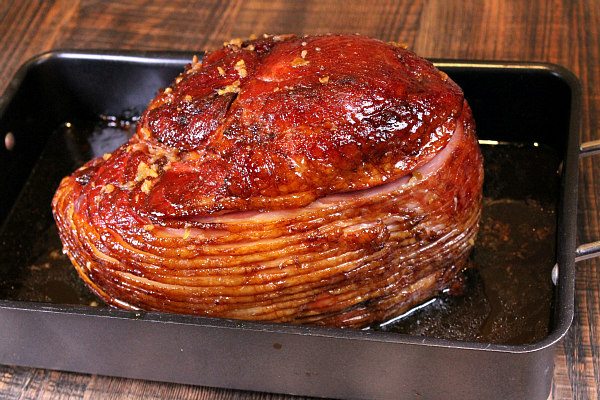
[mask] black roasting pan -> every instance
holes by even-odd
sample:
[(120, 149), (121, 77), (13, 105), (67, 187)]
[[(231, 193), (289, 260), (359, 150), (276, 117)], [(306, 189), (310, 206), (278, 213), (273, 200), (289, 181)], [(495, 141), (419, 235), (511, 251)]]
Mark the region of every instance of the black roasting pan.
[[(18, 71), (0, 101), (0, 136), (6, 140), (0, 147), (0, 352), (0, 363), (160, 381), (239, 389), (349, 399), (547, 399), (551, 387), (555, 347), (569, 329), (574, 313), (574, 266), (576, 255), (576, 220), (581, 94), (577, 77), (560, 66), (539, 63), (462, 61), (437, 60), (436, 64), (462, 86), (473, 109), (481, 143), (520, 143), (550, 149), (556, 157), (556, 190), (549, 192), (553, 197), (547, 272), (538, 278), (547, 282), (553, 270), (555, 282), (551, 289), (551, 313), (546, 334), (532, 342), (522, 343), (456, 339), (388, 331), (384, 329), (347, 330), (215, 319), (148, 312), (130, 312), (99, 306), (80, 292), (80, 297), (70, 295), (65, 282), (42, 278), (52, 273), (51, 260), (62, 256), (49, 252), (48, 263), (36, 263), (49, 245), (59, 248), (50, 211), (50, 200), (61, 177), (69, 173), (79, 161), (72, 142), (57, 139), (56, 130), (101, 117), (141, 111), (160, 87), (165, 87), (191, 58), (191, 53), (58, 51), (37, 56)], [(523, 187), (517, 170), (514, 185), (506, 178), (505, 191)], [(594, 253), (596, 246), (579, 248), (582, 257)], [(506, 257), (492, 253), (484, 255), (495, 263)]]

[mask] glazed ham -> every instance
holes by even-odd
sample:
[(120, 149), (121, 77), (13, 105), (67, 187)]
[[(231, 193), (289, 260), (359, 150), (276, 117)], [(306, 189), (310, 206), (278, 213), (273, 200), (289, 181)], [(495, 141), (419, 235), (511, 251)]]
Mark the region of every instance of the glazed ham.
[(187, 66), (173, 84), (154, 98), (139, 121), (135, 137), (112, 153), (93, 160), (62, 181), (53, 200), (53, 210), (65, 250), (83, 280), (105, 302), (122, 308), (153, 310), (217, 317), (349, 327), (362, 327), (392, 318), (452, 286), (465, 268), (477, 231), (481, 208), (483, 169), (471, 113), (459, 87), (430, 63), (399, 45), (358, 36), (265, 36), (259, 39), (235, 40)]

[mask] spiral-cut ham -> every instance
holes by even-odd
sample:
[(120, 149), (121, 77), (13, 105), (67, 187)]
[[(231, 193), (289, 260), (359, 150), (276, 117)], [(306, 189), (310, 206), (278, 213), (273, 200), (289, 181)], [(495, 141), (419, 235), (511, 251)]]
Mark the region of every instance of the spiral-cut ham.
[(392, 318), (448, 288), (465, 268), (476, 235), (481, 208), (482, 160), (475, 134), (472, 115), (459, 87), (440, 71), (400, 45), (357, 36), (265, 36), (259, 39), (235, 40), (191, 63), (170, 87), (159, 93), (144, 112), (133, 138), (111, 154), (93, 160), (62, 181), (53, 200), (53, 211), (66, 252), (86, 284), (107, 303), (120, 307), (240, 319), (359, 327)]

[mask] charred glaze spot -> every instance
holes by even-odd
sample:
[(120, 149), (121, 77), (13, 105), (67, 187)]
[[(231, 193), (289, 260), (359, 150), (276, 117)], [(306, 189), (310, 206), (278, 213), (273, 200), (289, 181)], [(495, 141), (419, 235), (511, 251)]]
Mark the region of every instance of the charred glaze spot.
[(76, 182), (81, 185), (84, 186), (88, 184), (93, 174), (89, 171), (85, 171), (88, 173), (83, 172), (85, 173), (77, 174), (75, 177)]
[(146, 116), (147, 122), (159, 142), (184, 151), (195, 150), (204, 144), (207, 138), (221, 125), (230, 106), (236, 96), (233, 92), (222, 95), (214, 94), (200, 98), (194, 98), (175, 103), (162, 105), (149, 111)]

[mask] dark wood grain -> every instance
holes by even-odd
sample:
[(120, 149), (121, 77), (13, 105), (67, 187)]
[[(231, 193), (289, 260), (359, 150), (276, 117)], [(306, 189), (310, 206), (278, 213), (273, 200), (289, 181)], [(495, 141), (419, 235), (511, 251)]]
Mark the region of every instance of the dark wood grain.
[[(20, 65), (35, 54), (58, 48), (94, 49), (197, 50), (219, 46), (226, 40), (255, 33), (294, 33), (356, 32), (384, 39), (404, 42), (424, 57), (547, 61), (564, 65), (578, 75), (583, 84), (583, 141), (600, 138), (600, 2), (592, 0), (468, 1), (350, 1), (285, 1), (279, 0), (227, 1), (171, 1), (162, 3), (146, 1), (32, 1), (0, 1), (0, 91), (4, 90), (11, 77)], [(103, 377), (0, 365), (0, 399), (81, 399), (86, 398), (127, 399), (283, 399), (289, 397)], [(591, 260), (577, 264), (576, 295), (576, 313), (573, 326), (556, 352), (556, 365), (552, 399), (594, 399), (599, 397), (600, 365), (600, 262)], [(591, 158), (580, 161), (579, 243), (600, 239), (600, 160)]]

